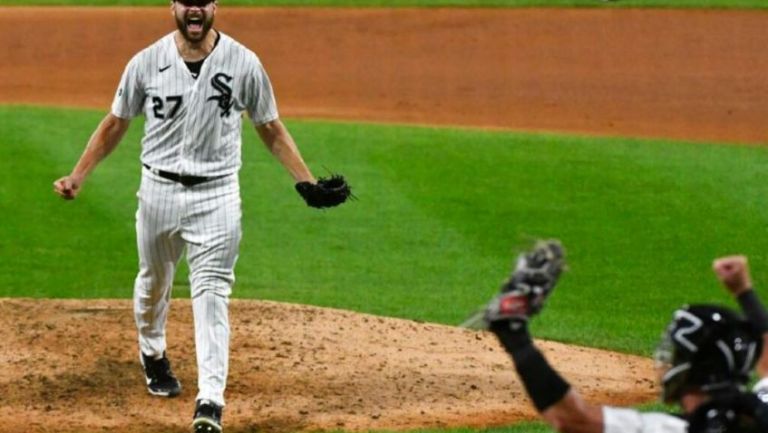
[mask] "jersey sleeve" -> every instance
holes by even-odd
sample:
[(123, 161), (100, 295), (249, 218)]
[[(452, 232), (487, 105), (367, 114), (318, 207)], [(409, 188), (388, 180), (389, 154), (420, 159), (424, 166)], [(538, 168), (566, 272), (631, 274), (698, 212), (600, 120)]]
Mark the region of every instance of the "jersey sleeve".
[(603, 433), (687, 433), (687, 429), (688, 425), (687, 421), (669, 414), (656, 412), (642, 413), (634, 409), (620, 408), (605, 406), (603, 408), (603, 422), (604, 426)]
[(768, 403), (768, 377), (763, 377), (754, 385), (752, 390), (758, 397), (762, 402)]
[(141, 82), (140, 70), (139, 66), (140, 62), (140, 56), (138, 55), (133, 57), (126, 67), (122, 76), (112, 104), (111, 110), (112, 114), (119, 118), (128, 119), (134, 118), (141, 113), (145, 95)]
[(260, 61), (256, 57), (249, 78), (249, 84), (246, 91), (245, 100), (246, 109), (251, 120), (255, 125), (260, 125), (276, 119), (279, 117), (275, 98), (270, 80)]

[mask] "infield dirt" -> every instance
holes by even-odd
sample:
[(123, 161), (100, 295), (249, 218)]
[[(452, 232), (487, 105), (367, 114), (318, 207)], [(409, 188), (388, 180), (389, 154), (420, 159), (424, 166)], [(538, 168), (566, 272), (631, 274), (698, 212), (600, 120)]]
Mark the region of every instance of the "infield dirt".
[[(250, 9), (221, 7), (216, 26), (258, 52), (271, 76), (283, 116), (379, 121), (758, 143), (766, 142), (768, 57), (763, 52), (768, 36), (768, 13), (735, 11), (492, 9)], [(536, 417), (508, 361), (490, 335), (441, 326), (303, 306), (237, 300), (232, 302), (232, 359), (225, 420), (227, 432), (322, 430), (403, 429), (436, 426), (492, 426)], [(186, 390), (179, 399), (165, 400), (149, 397), (143, 388), (129, 301), (78, 301), (0, 300), (0, 416), (3, 432), (182, 432), (188, 429), (196, 386), (190, 302), (176, 299), (169, 322), (169, 353)], [(0, 67), (0, 102), (92, 107), (107, 110), (122, 69), (132, 55), (173, 28), (166, 8), (0, 8), (0, 31), (6, 49)], [(656, 394), (652, 364), (648, 359), (540, 341), (548, 357), (590, 401), (621, 405), (652, 401)]]
[[(270, 302), (233, 300), (231, 306), (232, 337), (230, 370), (225, 417), (227, 432), (280, 432), (326, 430), (404, 429), (424, 427), (501, 425), (536, 417), (507, 357), (492, 334), (453, 327), (371, 316), (345, 311)], [(189, 432), (196, 388), (196, 371), (190, 301), (174, 300), (169, 321), (169, 356), (185, 390), (175, 400), (152, 397), (145, 390), (137, 351), (131, 301), (55, 301), (8, 299), (0, 301), (0, 364), (0, 416), (3, 433), (63, 432), (86, 433), (107, 431), (120, 433)], [(557, 367), (590, 401), (629, 404), (653, 400), (656, 393), (650, 359), (548, 342), (538, 344)]]

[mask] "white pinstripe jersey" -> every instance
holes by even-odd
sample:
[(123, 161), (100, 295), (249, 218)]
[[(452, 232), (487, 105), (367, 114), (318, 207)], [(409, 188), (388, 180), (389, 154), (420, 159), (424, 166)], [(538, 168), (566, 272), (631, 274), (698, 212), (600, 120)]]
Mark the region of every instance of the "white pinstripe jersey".
[(278, 114), (270, 81), (258, 57), (251, 51), (230, 37), (221, 33), (217, 45), (204, 61), (198, 77), (194, 78), (181, 57), (171, 33), (135, 55), (127, 65), (122, 77), (112, 105), (112, 114), (120, 118), (129, 119), (144, 113), (146, 120), (142, 142), (141, 162), (157, 169), (192, 176), (220, 176), (236, 172), (241, 167), (241, 120), (243, 111), (247, 111), (252, 123), (262, 124), (277, 118)]

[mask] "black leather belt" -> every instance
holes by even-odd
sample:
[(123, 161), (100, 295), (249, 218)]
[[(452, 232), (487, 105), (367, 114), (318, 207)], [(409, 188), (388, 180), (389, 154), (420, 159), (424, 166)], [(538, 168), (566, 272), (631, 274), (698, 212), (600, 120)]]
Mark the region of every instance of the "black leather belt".
[(217, 179), (224, 176), (207, 177), (186, 175), (182, 175), (175, 173), (169, 172), (162, 170), (154, 169), (146, 164), (142, 164), (144, 167), (160, 177), (176, 182), (180, 183), (187, 187), (196, 185), (212, 180)]

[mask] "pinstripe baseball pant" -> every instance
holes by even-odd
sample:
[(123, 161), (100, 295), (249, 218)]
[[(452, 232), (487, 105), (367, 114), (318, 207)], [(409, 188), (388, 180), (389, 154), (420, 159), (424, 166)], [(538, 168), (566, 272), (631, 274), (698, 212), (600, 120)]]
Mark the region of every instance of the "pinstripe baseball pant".
[(195, 338), (198, 374), (198, 399), (207, 399), (223, 406), (228, 368), (229, 336), (228, 306), (241, 236), (241, 203), (237, 173), (189, 187), (159, 176), (144, 168), (138, 195), (139, 204), (136, 216), (136, 226), (139, 257), (139, 269), (134, 288), (134, 310), (140, 350), (147, 356), (161, 356), (166, 348), (165, 330), (174, 275), (177, 264), (185, 247), (190, 271), (190, 284), (195, 327)]

